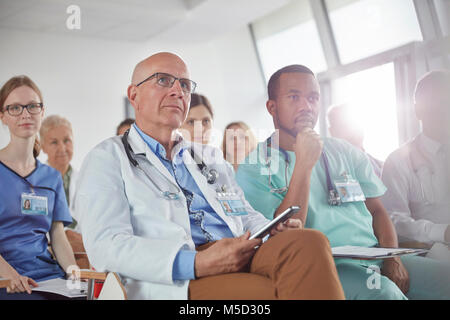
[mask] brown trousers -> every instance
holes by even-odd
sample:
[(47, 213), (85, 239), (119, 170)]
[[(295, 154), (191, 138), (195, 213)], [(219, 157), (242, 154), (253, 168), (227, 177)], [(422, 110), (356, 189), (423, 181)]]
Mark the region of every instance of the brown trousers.
[(232, 300), (244, 299), (249, 300), (298, 299), (345, 299), (343, 290), (337, 272), (331, 252), (328, 239), (319, 231), (308, 229), (301, 230), (287, 230), (272, 237), (259, 247), (251, 262), (249, 272), (232, 273), (206, 277), (190, 281), (189, 290), (189, 300), (213, 300), (217, 299)]

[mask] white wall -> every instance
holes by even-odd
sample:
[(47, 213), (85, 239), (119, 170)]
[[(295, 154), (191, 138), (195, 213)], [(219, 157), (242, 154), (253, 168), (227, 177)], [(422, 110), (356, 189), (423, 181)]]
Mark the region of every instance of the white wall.
[[(258, 65), (257, 58), (248, 28), (243, 28), (212, 42), (208, 46), (211, 50), (210, 61), (202, 66), (194, 64), (193, 72), (200, 83), (198, 93), (204, 93), (210, 99), (215, 111), (215, 127), (222, 132), (228, 123), (239, 120), (244, 121), (252, 127), (260, 140), (264, 139), (268, 136), (267, 132), (273, 131), (273, 124), (271, 116), (267, 112), (265, 105), (267, 98), (267, 92), (263, 77)], [(190, 61), (194, 61), (193, 57)]]
[(435, 0), (435, 5), (443, 35), (445, 36), (449, 36), (450, 34), (450, 1), (448, 0)]
[[(0, 84), (15, 75), (26, 74), (35, 81), (42, 91), (46, 108), (46, 115), (58, 114), (70, 119), (74, 129), (75, 152), (72, 163), (78, 168), (88, 151), (101, 141), (114, 134), (117, 125), (124, 117), (123, 99), (135, 64), (153, 53), (168, 50), (181, 55), (188, 65), (192, 77), (198, 84), (198, 92), (206, 95), (211, 101), (216, 112), (215, 127), (222, 130), (229, 121), (244, 120), (256, 128), (272, 128), (272, 122), (264, 106), (266, 97), (265, 88), (262, 80), (248, 29), (246, 27), (206, 43), (196, 43), (179, 46), (174, 43), (140, 43), (108, 41), (88, 38), (60, 36), (0, 29), (0, 36), (3, 44), (0, 53)], [(6, 145), (9, 140), (6, 128), (0, 124), (0, 148)], [(46, 157), (42, 155), (40, 159), (45, 161)]]

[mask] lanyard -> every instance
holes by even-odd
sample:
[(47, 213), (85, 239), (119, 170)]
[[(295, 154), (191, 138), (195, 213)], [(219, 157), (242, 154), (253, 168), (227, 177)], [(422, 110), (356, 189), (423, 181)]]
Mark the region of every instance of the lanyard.
[(331, 181), (331, 177), (329, 171), (329, 164), (328, 159), (324, 151), (323, 151), (321, 155), (321, 158), (323, 162), (325, 170), (327, 183), (327, 188), (329, 192), (333, 190), (334, 190), (334, 188)]
[(321, 155), (321, 158), (323, 162), (325, 170), (326, 176), (328, 193), (327, 197), (327, 201), (330, 206), (339, 206), (342, 202), (339, 194), (335, 188), (334, 188), (332, 183), (331, 178), (329, 171), (329, 163), (325, 151), (323, 151)]
[[(287, 169), (290, 163), (290, 159), (288, 153), (283, 149), (279, 147), (279, 150), (283, 155), (285, 159), (285, 188), (273, 188), (271, 184), (271, 173), (270, 169), (271, 153), (271, 135), (266, 141), (264, 145), (265, 148), (266, 164), (268, 166), (269, 174), (269, 180), (270, 192), (275, 193), (282, 193), (287, 191), (288, 189)], [(329, 170), (329, 161), (324, 150), (321, 155), (322, 160), (324, 165), (326, 176), (328, 193), (327, 198), (328, 203), (333, 206), (341, 205), (341, 200), (339, 194), (333, 186)]]

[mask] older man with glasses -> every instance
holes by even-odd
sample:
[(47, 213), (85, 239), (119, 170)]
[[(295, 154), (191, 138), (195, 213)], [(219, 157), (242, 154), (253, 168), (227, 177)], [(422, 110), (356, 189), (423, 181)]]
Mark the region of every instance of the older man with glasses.
[[(106, 270), (120, 273), (130, 299), (343, 299), (343, 294), (327, 240), (320, 232), (303, 229), (299, 220), (291, 219), (271, 232), (271, 237), (264, 243), (259, 239), (248, 238), (269, 221), (249, 205), (233, 177), (233, 169), (222, 157), (219, 149), (208, 146), (196, 149), (193, 143), (183, 140), (177, 131), (185, 120), (189, 107), (191, 93), (196, 89), (196, 83), (189, 79), (189, 72), (183, 60), (172, 53), (158, 53), (139, 63), (135, 69), (128, 90), (128, 98), (135, 110), (136, 121), (125, 135), (111, 138), (101, 143), (88, 154), (81, 169), (76, 204), (80, 211), (80, 222), (84, 241), (90, 261), (97, 270)], [(203, 151), (195, 154), (194, 149)], [(227, 211), (225, 204), (232, 208)]]

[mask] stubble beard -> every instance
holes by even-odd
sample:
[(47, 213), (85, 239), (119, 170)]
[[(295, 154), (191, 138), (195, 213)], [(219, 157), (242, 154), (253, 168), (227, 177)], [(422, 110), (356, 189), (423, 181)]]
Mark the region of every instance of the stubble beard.
[(277, 111), (276, 114), (276, 123), (279, 130), (284, 132), (288, 134), (295, 139), (297, 137), (298, 133), (302, 131), (305, 128), (314, 128), (314, 124), (311, 122), (304, 122), (297, 124), (297, 122), (294, 122), (294, 126), (291, 128), (284, 126), (280, 120), (278, 113)]

